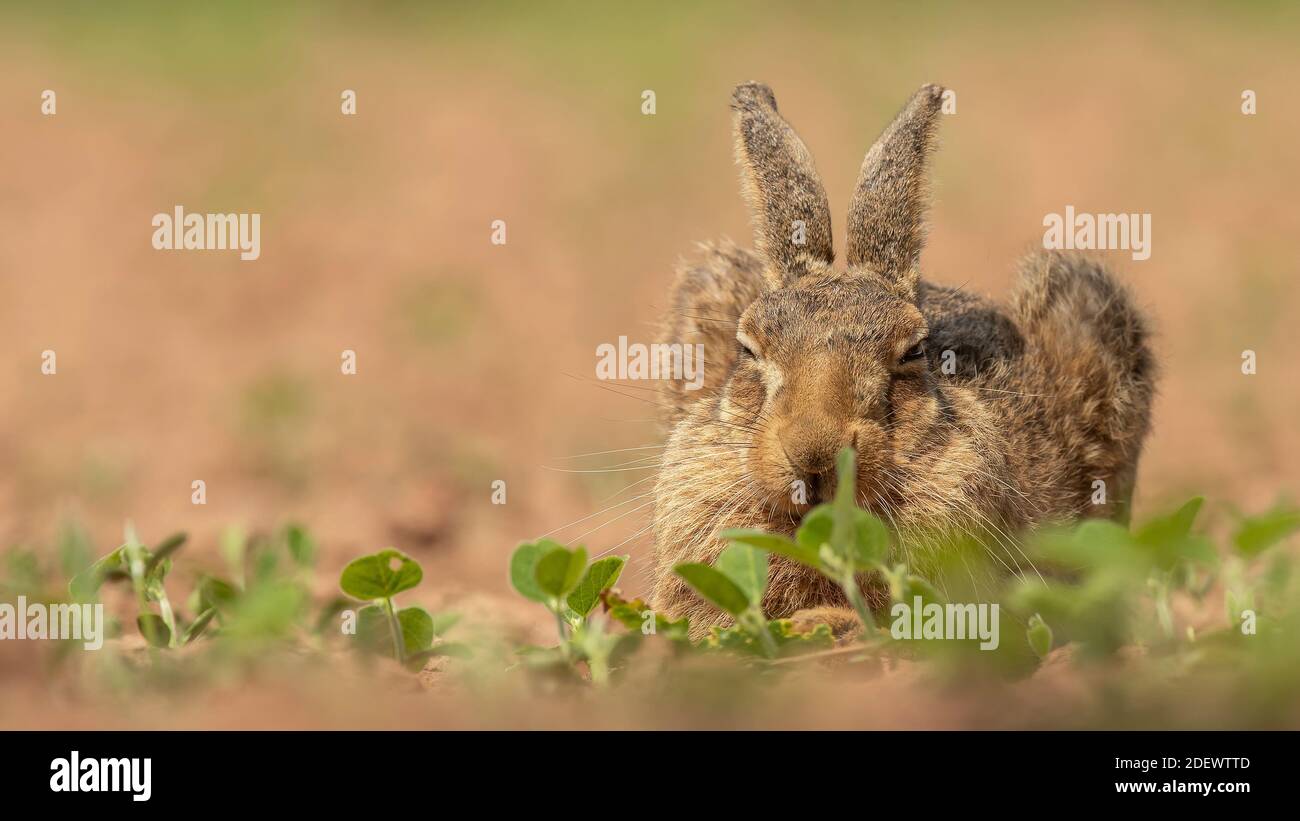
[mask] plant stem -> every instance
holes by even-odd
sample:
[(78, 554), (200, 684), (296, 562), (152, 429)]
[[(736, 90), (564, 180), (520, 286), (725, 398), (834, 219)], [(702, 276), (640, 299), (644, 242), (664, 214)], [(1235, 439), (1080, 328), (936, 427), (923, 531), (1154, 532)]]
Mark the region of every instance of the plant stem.
[(768, 628), (767, 621), (761, 610), (754, 606), (745, 616), (745, 620), (748, 622), (747, 626), (751, 633), (756, 634), (763, 647), (765, 655), (770, 659), (778, 656), (779, 650)]
[(170, 632), (170, 636), (169, 647), (177, 647), (179, 642), (174, 614), (165, 592), (161, 592), (158, 601), (162, 620), (167, 625)]
[(401, 633), (400, 623), (397, 618), (393, 602), (391, 598), (384, 598), (383, 605), (390, 627), (393, 639), (394, 652), (399, 663), (404, 664), (406, 659), (404, 649), (404, 642)]
[(566, 627), (566, 623), (562, 615), (560, 606), (557, 602), (557, 605), (551, 608), (556, 621), (558, 634), (560, 639), (560, 649), (566, 659), (570, 658), (569, 647), (569, 641)]
[[(125, 552), (127, 568), (137, 600), (138, 616), (149, 614), (148, 597), (144, 575), (144, 562), (142, 554), (142, 547), (136, 538), (133, 526), (128, 522), (126, 537)], [(145, 631), (150, 648), (155, 648), (157, 644), (156, 628), (149, 621), (145, 621), (145, 625), (151, 625)]]
[(845, 576), (841, 583), (843, 589), (864, 627), (864, 637), (872, 637), (877, 626), (875, 619), (861, 592), (854, 573), (850, 571)]
[(1172, 639), (1174, 633), (1173, 626), (1173, 618), (1170, 605), (1168, 576), (1152, 581), (1152, 585), (1155, 591), (1154, 598), (1158, 622), (1166, 639)]

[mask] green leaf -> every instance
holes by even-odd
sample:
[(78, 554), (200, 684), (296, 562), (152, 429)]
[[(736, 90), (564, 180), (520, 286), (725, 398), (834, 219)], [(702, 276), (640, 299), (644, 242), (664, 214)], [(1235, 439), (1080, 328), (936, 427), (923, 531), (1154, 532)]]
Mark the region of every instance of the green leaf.
[(239, 640), (258, 640), (283, 638), (294, 631), (308, 604), (308, 593), (297, 583), (272, 580), (251, 588), (237, 599), (229, 621), (223, 626), (223, 635)]
[(711, 566), (700, 563), (684, 563), (676, 566), (674, 571), (706, 599), (729, 614), (736, 616), (748, 609), (750, 602), (745, 592), (726, 576)]
[(362, 600), (374, 600), (388, 598), (418, 585), (422, 579), (422, 570), (419, 563), (392, 547), (355, 560), (345, 567), (340, 578), (340, 588), (349, 595)]
[(234, 577), (242, 581), (245, 555), (247, 546), (246, 534), (242, 528), (237, 526), (229, 526), (222, 530), (219, 543), (219, 549)]
[(542, 556), (561, 545), (549, 539), (544, 538), (534, 542), (520, 544), (512, 556), (510, 566), (510, 579), (512, 584), (519, 593), (530, 600), (543, 603), (547, 602), (547, 596), (537, 584), (535, 572), (537, 564)]
[[(837, 455), (837, 483), (835, 497), (830, 505), (820, 505), (807, 513), (796, 536), (796, 540), (806, 555), (821, 558), (823, 546), (828, 546), (831, 555), (858, 572), (879, 568), (888, 559), (890, 536), (887, 527), (877, 517), (857, 506), (856, 498), (856, 454), (852, 448), (845, 448)], [(817, 564), (804, 562), (820, 569), (823, 562)]]
[(600, 594), (616, 583), (624, 567), (628, 556), (600, 558), (588, 567), (577, 587), (568, 597), (567, 602), (570, 608), (579, 616), (584, 618), (589, 615), (600, 601)]
[[(805, 653), (831, 649), (834, 645), (834, 637), (829, 626), (825, 624), (818, 624), (813, 630), (802, 633), (794, 631), (790, 619), (774, 619), (766, 622), (765, 627), (771, 637), (776, 648), (778, 658), (800, 655)], [(706, 647), (737, 653), (741, 655), (768, 658), (768, 647), (752, 632), (738, 625), (723, 628), (714, 626), (705, 642)]]
[(768, 563), (766, 553), (752, 546), (736, 542), (725, 548), (714, 563), (714, 567), (738, 586), (743, 592), (749, 602), (757, 603), (761, 602), (768, 583)]
[(534, 569), (534, 577), (538, 587), (549, 599), (562, 600), (577, 587), (586, 565), (586, 550), (581, 547), (572, 550), (562, 547), (554, 547), (539, 558)]
[(356, 639), (361, 647), (366, 650), (388, 656), (393, 657), (393, 647), (391, 634), (386, 615), (382, 605), (372, 604), (356, 609)]
[[(806, 513), (796, 536), (802, 550), (820, 558), (821, 548), (826, 545), (833, 555), (852, 564), (855, 570), (859, 572), (878, 568), (889, 558), (890, 534), (884, 523), (867, 511), (855, 507), (837, 511), (833, 505), (821, 505)], [(836, 520), (847, 522), (849, 538), (837, 548), (832, 543)]]
[(341, 596), (336, 596), (323, 605), (317, 617), (313, 628), (315, 633), (320, 634), (336, 629), (337, 619), (340, 613), (352, 606), (351, 600)]
[(85, 601), (95, 596), (98, 590), (111, 573), (122, 570), (124, 559), (124, 548), (120, 547), (95, 562), (90, 566), (73, 577), (69, 582), (68, 588), (70, 594), (74, 601)]
[(463, 659), (468, 659), (473, 657), (473, 649), (467, 644), (455, 642), (443, 642), (426, 652), (437, 655)]
[(397, 619), (402, 633), (403, 645), (406, 654), (417, 653), (428, 649), (432, 644), (435, 634), (433, 618), (429, 612), (420, 606), (404, 608), (397, 612)]
[[(394, 659), (394, 643), (389, 620), (383, 605), (373, 604), (357, 610), (357, 637), (364, 649)], [(422, 607), (414, 606), (397, 611), (396, 616), (401, 635), (404, 653), (408, 659), (430, 649), (436, 634), (434, 617)]]
[(656, 612), (641, 598), (630, 601), (623, 599), (615, 593), (607, 593), (604, 597), (605, 605), (611, 618), (638, 635), (648, 633), (666, 636), (669, 640), (689, 642), (689, 620), (685, 618), (671, 620)]
[(206, 608), (216, 609), (224, 612), (239, 598), (239, 591), (228, 581), (214, 577), (204, 577), (199, 584), (200, 600)]
[(167, 559), (157, 565), (153, 565), (153, 571), (144, 577), (144, 589), (149, 601), (162, 601), (166, 596), (164, 584), (165, 578), (170, 571), (172, 564), (171, 560)]
[(167, 538), (154, 549), (152, 556), (146, 564), (145, 571), (145, 576), (151, 576), (163, 561), (182, 547), (187, 539), (187, 534), (183, 532), (178, 532)]
[(273, 549), (274, 545), (264, 537), (259, 537), (252, 544), (247, 555), (253, 559), (253, 578), (258, 583), (270, 580), (276, 577), (281, 556), (278, 550)]
[(1151, 520), (1134, 534), (1133, 539), (1138, 545), (1146, 550), (1157, 567), (1166, 571), (1172, 570), (1182, 560), (1195, 561), (1204, 564), (1214, 564), (1219, 557), (1208, 539), (1190, 533), (1196, 516), (1204, 501), (1200, 496), (1188, 501), (1172, 514)]
[(918, 575), (902, 572), (895, 574), (891, 588), (892, 599), (912, 605), (918, 595), (924, 604), (932, 603), (944, 603), (944, 598), (928, 580)]
[(836, 462), (837, 478), (837, 485), (832, 507), (832, 527), (829, 543), (836, 554), (845, 558), (850, 558), (855, 531), (853, 512), (858, 509), (856, 502), (856, 453), (851, 447), (845, 447), (838, 453)]
[(316, 552), (316, 545), (309, 533), (302, 527), (296, 524), (291, 524), (285, 527), (285, 541), (289, 552), (294, 561), (301, 567), (310, 567), (314, 564)]
[(435, 636), (441, 636), (452, 629), (462, 618), (460, 614), (456, 613), (437, 613), (433, 615), (433, 632)]
[(1151, 520), (1138, 530), (1136, 537), (1139, 542), (1165, 541), (1183, 538), (1189, 534), (1195, 519), (1204, 502), (1204, 497), (1195, 497), (1184, 504), (1172, 514)]
[(60, 559), (60, 568), (64, 577), (71, 578), (81, 570), (94, 562), (94, 551), (88, 534), (75, 518), (66, 518), (61, 523), (58, 536), (58, 544)]
[(1300, 527), (1300, 512), (1292, 509), (1282, 509), (1244, 519), (1234, 537), (1234, 544), (1238, 553), (1249, 558), (1253, 558), (1288, 537)]
[(1055, 562), (1079, 568), (1123, 570), (1144, 577), (1149, 567), (1151, 556), (1149, 551), (1135, 550), (1135, 541), (1126, 528), (1113, 521), (1093, 518), (1085, 520), (1069, 531), (1045, 530), (1034, 535), (1033, 546), (1035, 552)]
[[(732, 529), (721, 532), (720, 536), (725, 539), (779, 555), (815, 569), (821, 569), (817, 549), (821, 542), (810, 548), (804, 543), (793, 541), (786, 537), (755, 530)], [(805, 516), (805, 526), (807, 523), (807, 516)], [(829, 528), (829, 519), (826, 524)], [(804, 528), (800, 527), (801, 534)]]
[(1051, 629), (1037, 612), (1028, 620), (1027, 635), (1028, 641), (1032, 650), (1041, 659), (1045, 658), (1051, 651), (1053, 640), (1053, 634)]
[(188, 644), (201, 636), (216, 614), (216, 609), (210, 607), (199, 614), (195, 621), (188, 626), (182, 637), (182, 644)]
[(158, 614), (147, 613), (137, 616), (137, 625), (141, 634), (152, 646), (166, 648), (170, 646), (171, 638), (171, 632), (165, 621)]
[(879, 567), (887, 560), (890, 547), (890, 535), (888, 529), (880, 519), (865, 510), (855, 509), (852, 515), (854, 534), (850, 556), (857, 570), (862, 571)]

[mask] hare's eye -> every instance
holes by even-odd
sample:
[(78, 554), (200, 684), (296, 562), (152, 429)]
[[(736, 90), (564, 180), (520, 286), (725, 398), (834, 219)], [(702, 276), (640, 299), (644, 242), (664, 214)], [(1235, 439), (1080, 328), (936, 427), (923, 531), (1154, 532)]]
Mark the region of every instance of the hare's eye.
[(924, 340), (915, 344), (903, 354), (900, 360), (900, 364), (904, 364), (916, 361), (924, 358), (926, 353), (924, 344)]
[(741, 359), (758, 360), (758, 355), (756, 349), (752, 341), (745, 334), (738, 334), (737, 341), (740, 348), (740, 353)]

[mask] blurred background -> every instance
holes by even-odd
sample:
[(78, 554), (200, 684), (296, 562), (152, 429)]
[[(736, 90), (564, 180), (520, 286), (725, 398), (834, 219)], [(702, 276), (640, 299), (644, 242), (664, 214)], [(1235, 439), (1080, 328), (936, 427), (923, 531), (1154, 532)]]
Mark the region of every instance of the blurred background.
[[(117, 546), (129, 517), (147, 542), (187, 529), (193, 553), (215, 552), (222, 528), (268, 529), (293, 519), (313, 528), (327, 565), (392, 544), (420, 559), (430, 587), (451, 596), (507, 594), (506, 559), (517, 541), (543, 534), (634, 554), (624, 588), (645, 592), (651, 471), (618, 469), (640, 453), (571, 457), (662, 442), (646, 391), (594, 382), (595, 348), (620, 336), (651, 342), (675, 263), (703, 239), (750, 239), (731, 155), (729, 93), (738, 81), (765, 80), (817, 158), (842, 242), (847, 199), (864, 151), (919, 84), (934, 81), (957, 90), (957, 113), (944, 119), (934, 170), (932, 229), (922, 268), (936, 281), (1003, 296), (1018, 256), (1040, 241), (1047, 212), (1151, 212), (1153, 253), (1146, 262), (1115, 251), (1108, 258), (1153, 317), (1164, 376), (1136, 496), (1137, 517), (1198, 492), (1224, 508), (1262, 510), (1297, 488), (1300, 399), (1291, 335), (1300, 320), (1297, 272), (1300, 19), (1296, 4), (1113, 4), (567, 3), (227, 3), (198, 6), (127, 3), (5, 4), (0, 11), (0, 238), (0, 545), (45, 546), (68, 521), (80, 522), (97, 554)], [(181, 204), (190, 211), (261, 213), (261, 259), (244, 263), (234, 252), (160, 252), (150, 246), (152, 216)], [(357, 91), (357, 116), (340, 114), (342, 90)], [(57, 115), (41, 115), (42, 90), (57, 91)], [(340, 374), (342, 350), (356, 351), (358, 374)], [(1242, 350), (1257, 352), (1258, 374), (1241, 374)], [(491, 482), (507, 482), (507, 505), (491, 504)], [(1258, 114), (1240, 113), (1244, 89), (1257, 92)], [(507, 221), (507, 245), (489, 243), (496, 219)], [(191, 504), (193, 480), (207, 482), (207, 505)], [(57, 352), (57, 375), (40, 373), (45, 349)], [(642, 91), (656, 92), (656, 114), (641, 114)]]

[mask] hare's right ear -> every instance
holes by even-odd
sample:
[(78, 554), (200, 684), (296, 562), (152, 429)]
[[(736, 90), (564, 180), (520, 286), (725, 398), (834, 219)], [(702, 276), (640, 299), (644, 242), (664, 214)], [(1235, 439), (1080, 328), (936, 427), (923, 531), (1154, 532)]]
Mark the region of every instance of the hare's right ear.
[(913, 277), (924, 239), (924, 218), (927, 205), (927, 160), (933, 145), (944, 89), (936, 85), (925, 85), (917, 92), (866, 154), (848, 214), (846, 260), (849, 265), (867, 267), (891, 280), (904, 282)]
[(737, 161), (742, 170), (742, 191), (751, 211), (754, 224), (756, 248), (766, 263), (765, 278), (770, 288), (779, 289), (808, 273), (827, 267), (834, 259), (828, 200), (809, 151), (791, 127), (778, 113), (773, 92), (766, 86), (757, 82), (737, 86), (732, 96)]

